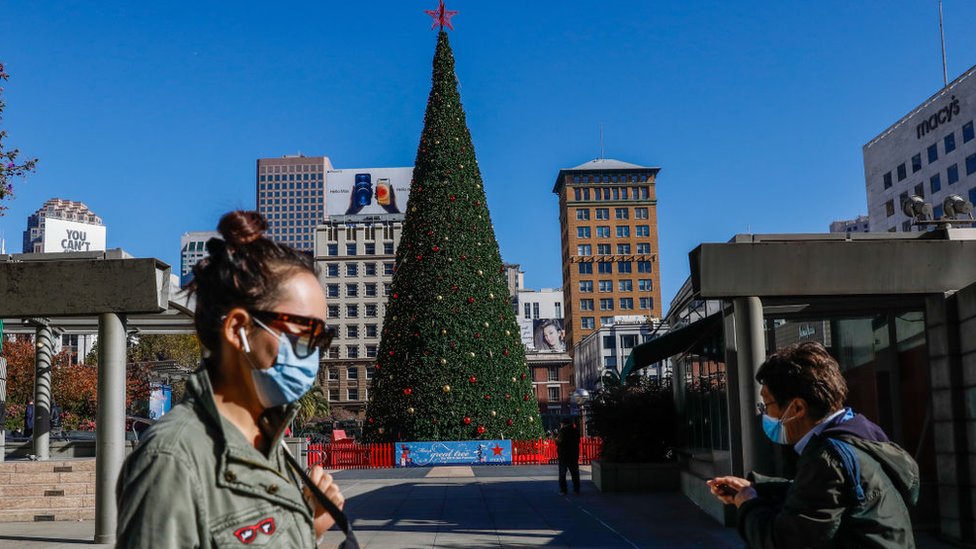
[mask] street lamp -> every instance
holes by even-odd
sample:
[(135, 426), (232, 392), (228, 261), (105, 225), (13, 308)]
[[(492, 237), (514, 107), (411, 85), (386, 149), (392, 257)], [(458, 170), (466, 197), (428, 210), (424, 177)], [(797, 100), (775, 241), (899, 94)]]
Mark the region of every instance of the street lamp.
[(572, 395), (574, 402), (580, 407), (581, 429), (581, 434), (584, 438), (586, 436), (585, 421), (585, 406), (590, 398), (589, 392), (583, 388), (577, 388)]

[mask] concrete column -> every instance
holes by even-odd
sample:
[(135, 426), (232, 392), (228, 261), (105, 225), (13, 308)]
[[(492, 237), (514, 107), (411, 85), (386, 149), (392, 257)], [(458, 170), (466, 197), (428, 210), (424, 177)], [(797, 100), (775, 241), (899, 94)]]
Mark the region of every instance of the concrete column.
[[(5, 430), (3, 429), (6, 412), (5, 407), (5, 403), (7, 395), (6, 385), (7, 373), (7, 364), (5, 358), (0, 357), (0, 408), (3, 408), (0, 412), (0, 462), (4, 462), (6, 453), (5, 442)], [(0, 348), (2, 348), (2, 330), (0, 330)], [(0, 322), (0, 327), (2, 327), (2, 322)]]
[(759, 454), (759, 437), (763, 435), (760, 430), (756, 404), (759, 400), (760, 387), (754, 380), (757, 370), (765, 360), (766, 352), (762, 304), (758, 297), (745, 297), (733, 299), (735, 332), (738, 398), (739, 403), (738, 416), (741, 428), (741, 465), (743, 474), (755, 469), (761, 460)]
[(117, 511), (115, 497), (116, 485), (125, 455), (126, 331), (123, 317), (115, 313), (99, 314), (98, 349), (98, 396), (96, 446), (96, 518), (94, 542), (103, 544), (116, 543)]
[(36, 328), (35, 339), (35, 371), (33, 431), (34, 453), (39, 461), (49, 460), (50, 436), (50, 416), (52, 392), (52, 379), (53, 332), (49, 325), (41, 325)]

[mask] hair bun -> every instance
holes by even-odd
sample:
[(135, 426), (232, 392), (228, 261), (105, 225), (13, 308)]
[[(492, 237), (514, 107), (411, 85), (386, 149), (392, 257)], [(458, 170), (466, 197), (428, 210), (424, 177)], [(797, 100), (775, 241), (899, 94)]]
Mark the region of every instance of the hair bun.
[(227, 213), (220, 220), (218, 224), (218, 230), (228, 245), (236, 247), (246, 245), (262, 237), (268, 226), (264, 217), (256, 211), (245, 211), (240, 210)]

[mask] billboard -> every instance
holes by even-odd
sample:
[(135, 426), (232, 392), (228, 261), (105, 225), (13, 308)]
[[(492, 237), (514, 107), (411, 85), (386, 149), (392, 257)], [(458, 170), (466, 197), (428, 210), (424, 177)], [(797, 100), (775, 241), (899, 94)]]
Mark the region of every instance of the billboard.
[(46, 218), (45, 223), (42, 252), (47, 253), (104, 251), (106, 247), (106, 226), (92, 225), (58, 219)]
[(563, 319), (537, 319), (533, 321), (533, 344), (536, 351), (566, 352), (565, 332)]
[(448, 465), (493, 465), (512, 464), (512, 440), (485, 440), (483, 441), (423, 442), (397, 442), (395, 448), (395, 459), (397, 467), (418, 467)]
[(326, 213), (330, 218), (334, 216), (367, 216), (389, 214), (405, 214), (410, 189), (413, 167), (402, 168), (372, 168), (333, 170), (328, 172), (326, 178)]
[(160, 418), (172, 408), (172, 389), (170, 385), (158, 383), (152, 383), (151, 387), (149, 403), (149, 418), (155, 420)]

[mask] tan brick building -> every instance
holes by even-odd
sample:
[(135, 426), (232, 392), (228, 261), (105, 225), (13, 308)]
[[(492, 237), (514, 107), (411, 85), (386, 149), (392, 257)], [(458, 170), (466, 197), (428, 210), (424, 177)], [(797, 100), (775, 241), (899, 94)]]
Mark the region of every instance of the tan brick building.
[(641, 166), (616, 160), (600, 158), (573, 168), (560, 170), (553, 191), (559, 198), (567, 348), (572, 354), (574, 345), (601, 325), (611, 324), (615, 316), (642, 315), (661, 318), (660, 279), (655, 180), (660, 168)]

